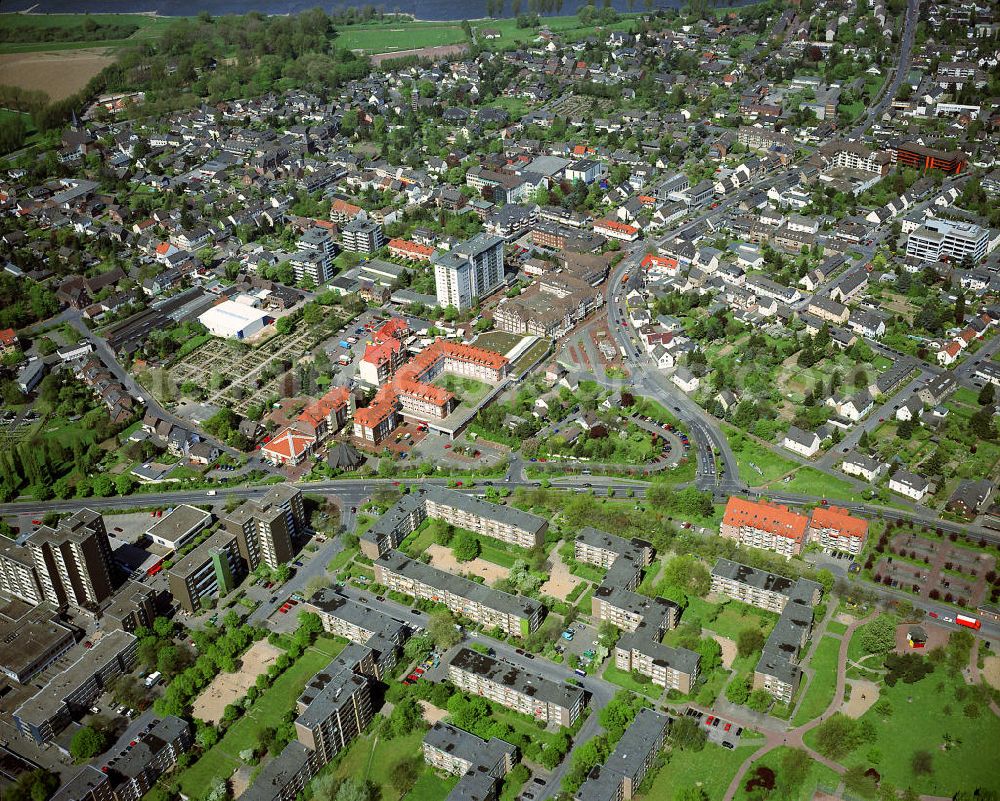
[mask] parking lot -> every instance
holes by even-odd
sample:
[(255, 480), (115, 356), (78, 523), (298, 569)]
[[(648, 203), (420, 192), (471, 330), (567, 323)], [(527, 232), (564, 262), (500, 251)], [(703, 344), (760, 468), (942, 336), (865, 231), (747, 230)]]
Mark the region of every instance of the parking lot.
[(726, 719), (709, 713), (705, 713), (693, 708), (688, 708), (685, 714), (697, 720), (705, 726), (709, 741), (731, 750), (738, 746), (743, 729), (735, 723)]

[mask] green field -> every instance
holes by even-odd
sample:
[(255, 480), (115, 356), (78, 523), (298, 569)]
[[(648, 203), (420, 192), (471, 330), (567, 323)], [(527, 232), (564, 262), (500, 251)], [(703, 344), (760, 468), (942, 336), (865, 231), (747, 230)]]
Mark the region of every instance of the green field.
[(843, 634), (847, 632), (848, 625), (835, 620), (830, 620), (827, 625), (827, 632), (834, 634)]
[(413, 787), (406, 796), (406, 801), (443, 801), (458, 782), (460, 777), (449, 775), (445, 777), (440, 776), (434, 771), (428, 769), (423, 771)]
[(824, 712), (834, 698), (836, 687), (838, 655), (841, 641), (832, 637), (824, 636), (819, 643), (809, 665), (815, 672), (793, 719), (793, 725), (801, 725), (817, 717)]
[[(392, 768), (402, 760), (417, 758), (421, 751), (421, 744), (424, 734), (421, 730), (408, 735), (390, 740), (366, 734), (359, 737), (350, 745), (336, 769), (336, 775), (339, 779), (352, 778), (362, 781), (368, 780), (373, 782), (379, 787), (381, 801), (399, 801), (401, 794), (391, 785), (389, 778)], [(431, 792), (431, 781), (421, 783), (422, 791)], [(420, 797), (430, 801), (439, 797), (428, 794)], [(422, 773), (433, 773), (428, 766)]]
[(768, 448), (745, 435), (732, 426), (723, 426), (723, 430), (727, 437), (737, 462), (740, 478), (751, 486), (760, 486), (779, 478), (797, 468), (799, 464), (776, 454)]
[(681, 791), (690, 787), (701, 786), (712, 801), (723, 798), (727, 788), (742, 762), (757, 749), (758, 745), (745, 745), (732, 750), (728, 750), (714, 744), (707, 744), (702, 752), (682, 751), (668, 751), (669, 761), (655, 776), (649, 784), (643, 782), (643, 791), (636, 798), (640, 801), (670, 801)]
[(663, 688), (658, 685), (651, 683), (641, 683), (635, 680), (631, 673), (620, 670), (611, 662), (602, 676), (606, 680), (624, 688), (653, 699), (657, 699), (663, 693)]
[(769, 635), (779, 617), (774, 613), (753, 607), (735, 600), (731, 600), (723, 605), (713, 620), (703, 620), (703, 626), (721, 636), (736, 640), (741, 631), (747, 628), (756, 627), (760, 629), (765, 638)]
[[(934, 672), (915, 684), (898, 683), (893, 687), (883, 687), (879, 698), (889, 702), (893, 713), (885, 717), (871, 709), (862, 717), (874, 725), (878, 737), (872, 747), (863, 747), (845, 758), (844, 765), (859, 764), (876, 767), (884, 779), (901, 788), (912, 786), (921, 794), (950, 797), (960, 789), (972, 790), (979, 787), (1000, 791), (1000, 772), (996, 771), (995, 744), (1000, 741), (1000, 719), (984, 709), (977, 719), (963, 715), (963, 704), (954, 696), (954, 689), (962, 682), (961, 678), (947, 676), (943, 667), (938, 667)], [(932, 753), (932, 774), (915, 776), (910, 767), (912, 755), (920, 749)], [(807, 744), (814, 745), (814, 730), (805, 737)], [(946, 735), (950, 738), (951, 746), (947, 746)], [(984, 745), (994, 743), (984, 752)]]
[(328, 638), (320, 638), (316, 642), (257, 699), (249, 712), (230, 727), (222, 739), (189, 768), (179, 775), (178, 783), (182, 791), (190, 797), (202, 794), (219, 780), (227, 778), (242, 764), (238, 757), (240, 751), (256, 746), (261, 732), (266, 728), (280, 725), (285, 714), (294, 709), (298, 697), (307, 681), (330, 662), (344, 646), (342, 642)]
[[(801, 786), (791, 793), (775, 796), (782, 798), (786, 801), (811, 801), (818, 785), (834, 788), (839, 784), (839, 776), (833, 771), (815, 760), (810, 760), (810, 769)], [(746, 776), (750, 777), (756, 766), (764, 766), (772, 769), (780, 777), (780, 768), (784, 752), (791, 749), (781, 746), (771, 751), (753, 763)], [(735, 797), (739, 801), (752, 798), (744, 789), (745, 784), (739, 788)]]
[(440, 23), (393, 22), (375, 25), (353, 25), (341, 27), (336, 38), (337, 46), (367, 54), (386, 53), (405, 50), (463, 43), (467, 41), (460, 24)]
[(435, 380), (433, 384), (443, 388), (456, 395), (463, 406), (474, 407), (494, 388), (489, 384), (470, 378), (446, 375)]
[[(0, 14), (0, 26), (6, 31), (17, 30), (19, 41), (0, 41), (0, 54), (6, 54), (41, 51), (54, 51), (103, 47), (114, 48), (133, 45), (139, 40), (159, 36), (175, 19), (167, 17), (156, 17), (138, 14), (12, 14)], [(137, 29), (125, 38), (99, 38), (100, 29), (95, 33), (84, 29), (84, 20), (99, 25), (126, 25)], [(69, 31), (64, 38), (46, 40), (43, 30), (49, 28)], [(38, 39), (32, 39), (32, 31), (38, 31)]]
[(849, 482), (807, 466), (796, 469), (789, 482), (779, 481), (773, 481), (767, 484), (768, 489), (798, 494), (821, 496), (835, 500), (855, 502), (862, 502), (866, 500), (864, 491), (856, 490)]

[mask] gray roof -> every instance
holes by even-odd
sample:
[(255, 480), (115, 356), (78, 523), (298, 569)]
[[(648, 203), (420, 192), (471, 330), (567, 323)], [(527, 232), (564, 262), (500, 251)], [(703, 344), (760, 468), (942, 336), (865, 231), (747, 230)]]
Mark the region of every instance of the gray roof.
[(402, 640), (400, 630), (404, 628), (405, 624), (389, 616), (378, 609), (359, 603), (332, 590), (322, 590), (312, 597), (308, 603), (323, 612), (374, 634), (379, 634), (394, 641)]
[(79, 769), (59, 790), (50, 801), (77, 801), (81, 799), (90, 797), (93, 790), (108, 782), (108, 777), (95, 767), (90, 764)]
[(291, 783), (292, 779), (310, 764), (313, 752), (297, 740), (292, 740), (283, 750), (279, 756), (267, 762), (253, 783), (240, 797), (244, 801), (274, 801), (280, 791)]
[(488, 656), (463, 647), (452, 659), (450, 664), (458, 669), (482, 676), (495, 683), (510, 687), (518, 692), (543, 702), (570, 709), (580, 705), (584, 694), (581, 688), (551, 681), (539, 675), (530, 673), (515, 666), (501, 662)]
[(669, 722), (668, 716), (643, 707), (623, 735), (612, 753), (602, 767), (598, 766), (594, 768), (575, 796), (576, 801), (615, 801), (619, 796), (618, 791), (625, 776), (631, 778), (637, 775), (650, 752), (661, 744), (663, 736)]
[(537, 533), (546, 527), (548, 521), (544, 518), (521, 510), (514, 507), (497, 504), (460, 492), (439, 487), (430, 487), (424, 497), (437, 503), (449, 506), (458, 510), (500, 522), (533, 533)]
[(640, 624), (639, 628), (634, 632), (625, 634), (619, 639), (618, 647), (629, 651), (634, 650), (652, 658), (655, 664), (661, 665), (693, 676), (699, 671), (700, 657), (698, 653), (682, 648), (676, 648), (664, 645), (650, 635), (644, 624)]
[(325, 670), (318, 673), (308, 682), (299, 697), (299, 704), (306, 707), (296, 718), (296, 722), (311, 730), (329, 719), (334, 712), (343, 707), (353, 704), (354, 694), (368, 684), (368, 679), (339, 664), (334, 660)]
[(380, 565), (389, 570), (435, 588), (485, 605), (493, 609), (513, 616), (530, 619), (536, 615), (542, 605), (527, 597), (512, 595), (452, 574), (408, 557), (400, 551), (393, 550), (375, 561), (376, 566)]
[(159, 537), (170, 542), (174, 542), (180, 537), (184, 535), (196, 526), (205, 524), (211, 517), (210, 513), (187, 504), (179, 504), (168, 515), (158, 520), (148, 531), (150, 537)]
[(576, 539), (592, 547), (596, 547), (625, 557), (633, 561), (641, 560), (638, 550), (644, 548), (652, 548), (651, 543), (635, 538), (628, 540), (590, 526), (585, 526), (578, 533)]
[(734, 580), (762, 590), (788, 595), (794, 582), (788, 578), (723, 558), (719, 558), (712, 570), (712, 575), (717, 575), (723, 578)]
[(424, 742), (435, 748), (469, 762), (474, 766), (481, 766), (491, 770), (499, 761), (504, 754), (515, 754), (516, 747), (505, 741), (495, 737), (487, 741), (471, 733), (445, 722), (437, 722), (425, 735)]
[(143, 775), (150, 766), (150, 764), (163, 748), (176, 740), (189, 730), (189, 723), (175, 716), (168, 716), (155, 722), (153, 729), (138, 738), (137, 744), (118, 759), (113, 769), (114, 773), (130, 779)]

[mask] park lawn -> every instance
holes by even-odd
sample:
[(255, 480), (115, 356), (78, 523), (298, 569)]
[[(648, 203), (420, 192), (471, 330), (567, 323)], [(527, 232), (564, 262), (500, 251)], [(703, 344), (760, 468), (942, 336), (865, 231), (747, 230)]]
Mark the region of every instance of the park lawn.
[(577, 562), (571, 568), (571, 573), (580, 577), (599, 584), (603, 582), (604, 578), (604, 571), (592, 565)]
[(645, 696), (652, 699), (657, 699), (663, 693), (663, 688), (658, 685), (651, 683), (641, 683), (635, 680), (629, 672), (619, 670), (613, 663), (608, 666), (603, 675), (604, 679), (624, 688)]
[(770, 634), (779, 617), (775, 614), (731, 599), (721, 607), (714, 620), (710, 622), (703, 622), (703, 626), (721, 636), (736, 640), (742, 630), (752, 627), (756, 627), (760, 629), (765, 638)]
[(480, 558), (506, 568), (512, 568), (517, 558), (527, 559), (528, 552), (515, 546), (505, 545), (487, 537), (479, 537), (480, 549)]
[(389, 777), (393, 767), (403, 759), (414, 759), (421, 753), (424, 731), (418, 731), (404, 736), (389, 740), (368, 734), (359, 737), (350, 745), (336, 769), (336, 777), (342, 780), (349, 777), (362, 781), (370, 780), (379, 787), (381, 801), (399, 801), (401, 794), (390, 784)]
[(796, 726), (803, 724), (819, 716), (829, 706), (835, 694), (837, 674), (837, 664), (841, 640), (825, 636), (820, 640), (810, 664), (814, 671), (813, 677), (794, 717), (792, 723)]
[[(921, 794), (951, 797), (958, 790), (981, 787), (1000, 792), (1000, 773), (996, 769), (996, 761), (984, 752), (984, 744), (1000, 742), (1000, 719), (985, 710), (974, 720), (962, 714), (962, 703), (956, 700), (954, 690), (963, 679), (945, 675), (944, 668), (938, 667), (934, 672), (915, 684), (898, 683), (893, 687), (883, 687), (879, 698), (889, 701), (893, 711), (889, 717), (883, 717), (871, 709), (862, 716), (876, 727), (877, 737), (874, 747), (883, 757), (875, 766), (884, 778), (899, 787), (911, 785)], [(931, 775), (915, 776), (910, 769), (911, 757), (916, 750), (928, 750), (933, 756), (933, 771)], [(865, 756), (869, 748), (864, 747), (844, 759), (844, 765), (869, 764)], [(945, 734), (950, 735), (955, 746), (946, 751), (941, 750)]]
[(426, 521), (415, 530), (406, 536), (399, 546), (399, 550), (407, 553), (418, 554), (424, 552), (432, 544), (436, 543), (437, 528)]
[(388, 53), (405, 50), (446, 45), (466, 43), (466, 37), (460, 25), (448, 23), (421, 23), (396, 21), (375, 25), (350, 25), (339, 28), (336, 40), (337, 46), (356, 51), (362, 51), (367, 54)]
[(72, 449), (78, 443), (86, 448), (95, 442), (95, 436), (93, 431), (80, 425), (80, 421), (73, 422), (61, 417), (54, 417), (45, 420), (44, 426), (39, 432), (44, 439), (52, 439), (58, 441), (65, 449)]
[(331, 559), (327, 565), (327, 572), (337, 572), (353, 559), (354, 556), (358, 553), (358, 549), (346, 548), (339, 552)]
[[(790, 795), (780, 796), (787, 801), (810, 801), (819, 785), (831, 788), (836, 788), (839, 783), (839, 776), (832, 770), (816, 760), (810, 760), (810, 769), (803, 783), (795, 792)], [(790, 749), (786, 746), (779, 746), (752, 763), (746, 775), (747, 779), (751, 777), (756, 767), (761, 766), (771, 768), (780, 777), (780, 766), (785, 751)], [(752, 798), (746, 791), (744, 782), (737, 791), (735, 798), (739, 801)]]
[(848, 626), (840, 621), (832, 620), (827, 623), (827, 633), (838, 634), (843, 635), (847, 630)]
[(521, 342), (523, 336), (500, 331), (489, 331), (481, 334), (477, 337), (474, 343), (476, 346), (505, 355)]
[(677, 793), (689, 787), (701, 786), (712, 801), (723, 798), (727, 788), (742, 762), (757, 749), (759, 745), (745, 745), (730, 751), (709, 742), (701, 752), (674, 750), (668, 753), (668, 763), (661, 768), (649, 784), (643, 783), (643, 791), (637, 795), (638, 801), (668, 801), (675, 798)]
[(343, 642), (328, 638), (318, 638), (314, 646), (306, 650), (300, 658), (274, 682), (269, 689), (260, 695), (249, 712), (230, 727), (223, 738), (194, 764), (178, 777), (178, 783), (182, 791), (189, 796), (202, 793), (220, 779), (227, 778), (242, 764), (238, 757), (240, 751), (257, 745), (260, 733), (266, 728), (278, 726), (287, 712), (295, 708), (298, 697), (308, 680), (328, 664), (344, 646)]
[(799, 464), (774, 453), (770, 449), (750, 438), (732, 426), (723, 426), (723, 430), (730, 442), (738, 467), (740, 478), (752, 486), (758, 486), (775, 480), (799, 467)]
[(773, 490), (799, 494), (820, 496), (835, 500), (855, 502), (862, 502), (866, 500), (864, 493), (855, 489), (851, 484), (846, 481), (822, 472), (812, 467), (805, 466), (797, 469), (789, 482), (777, 481), (768, 483), (768, 488)]
[(459, 781), (459, 777), (450, 775), (443, 777), (433, 770), (427, 765), (406, 797), (406, 801), (443, 801)]

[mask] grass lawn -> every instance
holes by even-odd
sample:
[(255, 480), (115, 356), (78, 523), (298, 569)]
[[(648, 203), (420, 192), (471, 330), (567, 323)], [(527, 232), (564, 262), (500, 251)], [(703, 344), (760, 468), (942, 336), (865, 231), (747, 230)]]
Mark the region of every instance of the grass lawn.
[[(349, 747), (336, 770), (336, 776), (341, 780), (350, 777), (363, 781), (370, 780), (379, 786), (381, 801), (399, 801), (401, 796), (388, 780), (392, 769), (400, 760), (417, 758), (421, 751), (424, 732), (418, 731), (405, 736), (390, 740), (374, 737), (369, 734), (357, 738)], [(419, 796), (429, 800), (438, 796)], [(429, 779), (424, 789), (431, 790)]]
[(504, 355), (514, 348), (523, 338), (521, 335), (513, 334), (501, 331), (488, 331), (479, 335), (474, 342), (476, 346), (499, 353)]
[(847, 632), (848, 625), (835, 620), (831, 620), (827, 625), (827, 632), (835, 634), (843, 634)]
[(752, 486), (759, 486), (779, 478), (800, 465), (773, 452), (765, 446), (751, 439), (732, 426), (723, 426), (723, 430), (729, 441), (737, 462), (740, 478)]
[(703, 622), (703, 626), (721, 636), (735, 640), (741, 631), (747, 628), (758, 627), (766, 638), (770, 633), (777, 621), (778, 617), (775, 613), (753, 607), (734, 600), (723, 604), (714, 620)]
[(683, 751), (672, 751), (668, 754), (669, 762), (655, 776), (649, 785), (644, 785), (645, 792), (641, 792), (637, 797), (641, 801), (670, 801), (680, 791), (693, 786), (702, 786), (710, 800), (722, 799), (729, 784), (742, 762), (760, 746), (747, 744), (730, 751), (709, 742), (701, 752)]
[(392, 52), (427, 47), (464, 43), (467, 39), (460, 25), (440, 22), (434, 23), (396, 22), (376, 25), (351, 25), (340, 27), (336, 39), (337, 46), (349, 49), (362, 51), (367, 54)]
[(837, 662), (841, 641), (832, 637), (823, 636), (809, 665), (814, 671), (814, 675), (793, 719), (793, 725), (800, 725), (819, 716), (829, 705), (835, 695), (837, 671)]
[[(839, 782), (839, 776), (833, 771), (821, 763), (810, 759), (810, 769), (803, 783), (794, 793), (780, 796), (788, 801), (808, 801), (812, 798), (819, 784), (829, 787), (836, 787)], [(780, 775), (780, 767), (784, 752), (789, 749), (784, 745), (773, 750), (754, 762), (746, 775), (750, 777), (756, 766), (764, 766), (770, 768)], [(742, 785), (737, 792), (735, 798), (740, 801), (751, 798)]]
[(604, 571), (592, 565), (581, 563), (577, 563), (571, 567), (571, 573), (585, 579), (598, 583), (604, 582)]
[(337, 572), (347, 564), (358, 553), (357, 549), (352, 549), (348, 548), (342, 550), (333, 557), (327, 565), (327, 572)]
[(608, 666), (603, 675), (603, 678), (626, 689), (656, 700), (663, 693), (663, 688), (657, 685), (651, 683), (641, 683), (636, 681), (633, 677), (631, 673), (619, 670), (613, 663)]
[(407, 535), (399, 546), (399, 550), (408, 553), (416, 555), (425, 551), (427, 547), (436, 542), (437, 526), (430, 521), (424, 521), (416, 530)]
[[(875, 766), (884, 778), (899, 787), (913, 786), (919, 793), (949, 797), (960, 789), (970, 790), (979, 787), (1000, 791), (1000, 772), (996, 771), (995, 744), (1000, 741), (1000, 719), (986, 711), (977, 718), (969, 718), (962, 714), (962, 704), (955, 699), (954, 690), (963, 679), (948, 676), (942, 667), (915, 684), (898, 683), (893, 687), (883, 687), (879, 698), (889, 701), (893, 713), (885, 718), (871, 709), (862, 716), (876, 727), (877, 738), (873, 748), (882, 756)], [(916, 777), (910, 769), (912, 754), (924, 749), (933, 755), (933, 773)], [(871, 765), (868, 756), (872, 749), (862, 748), (844, 759), (846, 765), (860, 764)], [(983, 744), (993, 743), (994, 758), (989, 758)], [(942, 751), (946, 734), (952, 738), (952, 747)], [(806, 737), (807, 743), (815, 730)]]
[(495, 564), (508, 568), (512, 567), (518, 558), (526, 559), (529, 553), (522, 549), (495, 541), (487, 537), (479, 537), (480, 549), (480, 557)]
[(458, 782), (460, 777), (449, 775), (444, 778), (428, 766), (423, 771), (411, 790), (406, 796), (406, 801), (443, 801)]
[(294, 708), (299, 695), (308, 680), (325, 666), (344, 646), (343, 642), (329, 638), (319, 638), (314, 646), (308, 650), (257, 699), (249, 713), (232, 725), (221, 740), (195, 763), (177, 778), (181, 791), (190, 797), (203, 792), (221, 778), (227, 778), (242, 764), (238, 757), (240, 751), (256, 746), (260, 734), (265, 728), (278, 726), (286, 713)]
[(789, 482), (775, 481), (768, 484), (768, 488), (774, 490), (800, 494), (821, 496), (835, 500), (855, 502), (862, 502), (866, 500), (864, 492), (856, 489), (848, 482), (820, 471), (812, 467), (804, 466), (796, 470)]

